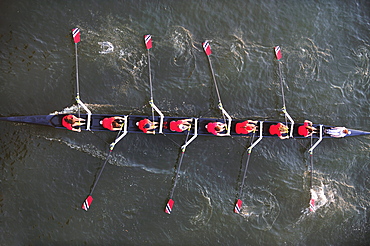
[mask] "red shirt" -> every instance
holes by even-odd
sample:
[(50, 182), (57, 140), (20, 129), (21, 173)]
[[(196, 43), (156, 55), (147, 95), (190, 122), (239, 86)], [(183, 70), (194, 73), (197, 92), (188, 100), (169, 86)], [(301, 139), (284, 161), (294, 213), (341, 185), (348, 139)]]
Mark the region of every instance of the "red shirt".
[(104, 118), (102, 122), (102, 126), (107, 129), (113, 131), (113, 124), (112, 124), (115, 119), (114, 117), (109, 117), (111, 118)]
[(182, 129), (181, 130), (179, 126), (182, 124), (182, 120), (177, 120), (179, 121), (171, 121), (170, 124), (170, 130), (172, 131), (181, 132), (185, 131)]
[(298, 134), (303, 136), (306, 137), (309, 135), (309, 132), (307, 128), (305, 127), (309, 125), (308, 122), (304, 122), (303, 126), (299, 126), (298, 130)]
[(252, 126), (248, 125), (248, 121), (243, 121), (245, 122), (237, 123), (236, 125), (235, 132), (238, 134), (247, 134), (251, 132), (254, 128)]
[(278, 135), (279, 137), (283, 135), (282, 134), (279, 130), (279, 127), (283, 124), (279, 123), (276, 125), (271, 125), (269, 129), (269, 133), (272, 135), (276, 134), (277, 135)]
[(67, 115), (63, 117), (62, 120), (62, 125), (69, 130), (72, 130), (73, 126), (72, 128), (72, 124), (65, 121), (67, 119), (72, 120), (76, 117), (73, 115)]
[(211, 122), (207, 124), (207, 130), (210, 134), (211, 133), (215, 135), (218, 135), (218, 133), (215, 129), (215, 128), (218, 124), (218, 122)]
[(143, 127), (147, 124), (149, 124), (152, 122), (148, 119), (144, 119), (140, 121), (139, 122), (138, 128), (144, 132), (144, 133), (148, 133), (147, 132), (149, 128), (145, 128)]

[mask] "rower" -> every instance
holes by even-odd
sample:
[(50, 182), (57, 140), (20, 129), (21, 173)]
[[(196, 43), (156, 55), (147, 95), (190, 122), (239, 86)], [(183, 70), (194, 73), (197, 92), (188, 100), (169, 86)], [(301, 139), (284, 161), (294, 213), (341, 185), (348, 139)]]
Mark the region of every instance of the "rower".
[(100, 121), (100, 124), (105, 128), (111, 131), (118, 131), (122, 129), (122, 125), (124, 120), (125, 119), (119, 116), (115, 116), (113, 117), (104, 118), (104, 119)]
[[(279, 123), (275, 125), (271, 125), (269, 129), (269, 133), (272, 135), (276, 135), (275, 134), (281, 139), (285, 139), (289, 138), (289, 135), (287, 135), (289, 131), (289, 128), (283, 124), (281, 123)], [(283, 135), (284, 133), (284, 137)]]
[(190, 122), (193, 120), (191, 119), (182, 119), (184, 120), (171, 121), (170, 124), (170, 129), (171, 131), (182, 132), (186, 130), (190, 129), (191, 125)]
[[(155, 134), (155, 130), (158, 126), (158, 122), (153, 122), (148, 119), (144, 119), (137, 122), (136, 123), (136, 124), (140, 130), (141, 130), (145, 133)], [(152, 130), (154, 131), (149, 131)]]
[(227, 126), (225, 123), (217, 122), (209, 122), (205, 127), (209, 133), (211, 133), (217, 136), (229, 136), (229, 134), (221, 134), (221, 132), (225, 131)]
[(298, 134), (302, 136), (307, 137), (311, 136), (313, 133), (317, 133), (317, 129), (316, 128), (312, 126), (312, 122), (308, 120), (305, 120), (303, 125), (298, 127)]
[(67, 115), (62, 118), (62, 125), (69, 130), (80, 132), (81, 132), (81, 128), (74, 128), (78, 126), (84, 125), (86, 120), (82, 118), (79, 118), (73, 115)]
[(259, 122), (257, 121), (248, 120), (240, 123), (238, 123), (236, 125), (235, 132), (238, 134), (247, 134), (249, 133), (257, 130), (257, 126), (255, 125)]
[(344, 137), (351, 134), (351, 131), (350, 131), (344, 127), (333, 127), (329, 129), (325, 129), (324, 132), (326, 134), (330, 135), (332, 137), (339, 138)]

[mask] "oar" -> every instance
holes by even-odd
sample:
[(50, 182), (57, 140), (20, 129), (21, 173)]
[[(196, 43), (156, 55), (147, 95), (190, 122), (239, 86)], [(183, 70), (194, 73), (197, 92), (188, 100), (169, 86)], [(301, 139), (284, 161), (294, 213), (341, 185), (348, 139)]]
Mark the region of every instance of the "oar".
[[(310, 194), (311, 196), (309, 204), (309, 210), (310, 212), (314, 212), (316, 210), (315, 206), (315, 202), (317, 198), (317, 196), (314, 191), (313, 188), (313, 151), (311, 151), (310, 154), (310, 158), (311, 166), (310, 171), (311, 169), (310, 182)], [(311, 136), (311, 147), (312, 145), (312, 134)]]
[(202, 43), (202, 44), (204, 51), (207, 56), (214, 84), (217, 94), (219, 103), (218, 106), (222, 113), (225, 124), (227, 122), (225, 116), (228, 118), (227, 131), (227, 135), (230, 135), (231, 122), (231, 118), (230, 116), (223, 107), (223, 106), (218, 88), (214, 73), (211, 61), (210, 56), (212, 53), (210, 45), (208, 41), (206, 41)]
[(169, 199), (166, 205), (165, 209), (165, 213), (170, 214), (171, 214), (174, 203), (173, 196), (174, 192), (177, 182), (179, 175), (180, 170), (184, 155), (186, 148), (186, 143), (187, 143), (190, 132), (190, 127), (188, 130), (187, 136), (185, 141), (185, 145), (182, 147), (181, 148), (182, 151), (181, 156), (179, 162), (179, 164), (176, 171), (176, 174), (173, 186), (170, 193)]
[[(215, 88), (217, 93), (219, 104), (222, 108), (222, 104), (220, 95), (217, 84), (215, 77), (214, 72), (212, 65), (212, 64), (210, 57), (211, 53), (212, 55), (212, 51), (210, 45), (208, 41), (206, 41), (202, 43), (203, 48), (205, 53), (206, 53), (209, 64), (211, 71), (212, 76)], [(226, 123), (225, 116), (224, 118), (224, 119)]]
[(281, 49), (279, 46), (275, 46), (274, 49), (276, 58), (278, 61), (279, 76), (281, 89), (282, 95), (282, 100), (283, 106), (282, 110), (284, 113), (285, 119), (285, 123), (287, 126), (287, 118), (290, 120), (291, 124), (290, 137), (293, 137), (293, 131), (294, 121), (288, 113), (286, 108), (285, 99), (283, 82), (281, 68), (281, 64), (280, 60), (282, 57)]
[[(79, 28), (75, 28), (71, 30), (73, 31), (72, 32), (73, 40), (75, 44), (75, 53), (76, 71), (76, 100), (79, 100), (80, 97), (79, 92), (79, 82), (78, 65), (78, 44), (80, 41), (80, 30)], [(80, 106), (78, 103), (78, 116), (80, 119)]]
[[(238, 192), (239, 197), (236, 202), (234, 209), (235, 214), (236, 213), (240, 213), (242, 206), (242, 200), (239, 198), (242, 196), (242, 192), (245, 180), (247, 173), (247, 171), (249, 163), (251, 153), (252, 149), (250, 148), (248, 148), (248, 154), (247, 158), (244, 172), (241, 185), (240, 184), (239, 194)], [(255, 131), (254, 131), (251, 139), (251, 143), (252, 145), (253, 141), (255, 135)]]
[(92, 195), (99, 180), (108, 160), (112, 153), (116, 143), (119, 141), (116, 141), (120, 138), (120, 134), (122, 130), (124, 125), (126, 125), (127, 122), (121, 124), (121, 127), (115, 139), (115, 140), (110, 146), (109, 152), (107, 157), (101, 169), (100, 170), (98, 175), (93, 185), (89, 194), (85, 200), (82, 205), (82, 209), (86, 211), (89, 209), (93, 200), (93, 199)]
[[(154, 102), (153, 97), (153, 89), (151, 75), (150, 55), (149, 49), (150, 50), (152, 47), (152, 38), (150, 34), (146, 34), (148, 35), (144, 35), (144, 41), (147, 49), (148, 63), (148, 74), (150, 86), (150, 90), (151, 100), (152, 104)], [(154, 121), (154, 110), (152, 106), (152, 113), (153, 123)]]

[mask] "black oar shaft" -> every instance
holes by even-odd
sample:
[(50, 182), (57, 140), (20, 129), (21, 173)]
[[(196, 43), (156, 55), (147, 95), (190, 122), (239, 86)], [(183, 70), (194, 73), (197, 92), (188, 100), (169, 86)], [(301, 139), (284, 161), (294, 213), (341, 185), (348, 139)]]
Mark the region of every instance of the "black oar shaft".
[(98, 175), (93, 185), (93, 187), (92, 187), (90, 192), (90, 196), (92, 196), (94, 190), (98, 182), (105, 167), (112, 152), (112, 150), (110, 150), (108, 155), (101, 169), (100, 170)]
[(245, 168), (244, 173), (242, 178), (242, 182), (240, 186), (239, 195), (239, 197), (241, 197), (243, 188), (247, 173), (249, 163), (251, 152), (248, 152), (248, 154)]
[[(183, 148), (182, 151), (181, 156), (179, 162), (179, 164), (176, 171), (176, 174), (173, 186), (170, 193), (170, 199), (172, 199), (176, 185), (178, 180), (181, 167), (181, 166), (185, 152), (186, 148)], [(190, 129), (188, 129), (187, 138), (186, 136), (185, 144), (187, 143), (190, 132)]]

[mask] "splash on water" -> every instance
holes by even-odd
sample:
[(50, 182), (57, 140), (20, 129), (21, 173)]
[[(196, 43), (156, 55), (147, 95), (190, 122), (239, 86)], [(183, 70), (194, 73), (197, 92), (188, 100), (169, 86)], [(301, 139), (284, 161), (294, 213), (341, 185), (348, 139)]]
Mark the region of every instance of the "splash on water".
[(105, 42), (98, 42), (98, 43), (101, 47), (102, 50), (98, 52), (101, 54), (108, 54), (114, 52), (114, 47), (112, 43), (108, 41), (103, 41)]

